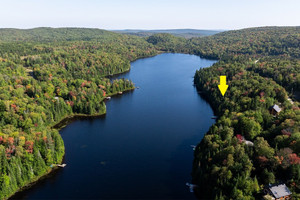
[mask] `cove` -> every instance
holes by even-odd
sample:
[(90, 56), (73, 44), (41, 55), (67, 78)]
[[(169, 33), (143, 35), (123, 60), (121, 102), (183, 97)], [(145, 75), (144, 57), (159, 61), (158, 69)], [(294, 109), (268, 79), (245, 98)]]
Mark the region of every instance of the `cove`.
[(194, 55), (165, 53), (154, 57), (141, 59), (131, 63), (131, 70), (124, 74), (118, 75), (117, 78), (126, 78), (132, 80), (139, 89), (116, 96), (107, 102), (107, 114), (97, 119), (86, 119), (74, 121), (60, 131), (65, 144), (65, 159), (66, 167), (56, 171), (30, 188), (16, 195), (11, 199), (195, 199), (194, 194), (190, 192), (185, 183), (191, 181), (191, 175), (193, 160), (193, 149), (190, 145), (197, 145), (214, 122), (212, 118), (213, 112), (209, 105), (197, 92), (193, 84), (193, 76), (198, 68), (211, 66), (215, 61), (204, 59)]

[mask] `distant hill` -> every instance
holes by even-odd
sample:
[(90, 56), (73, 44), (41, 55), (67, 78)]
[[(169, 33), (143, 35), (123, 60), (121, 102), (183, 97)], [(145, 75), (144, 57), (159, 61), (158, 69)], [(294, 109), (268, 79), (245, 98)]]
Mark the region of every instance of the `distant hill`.
[(156, 30), (148, 30), (130, 29), (126, 29), (124, 30), (112, 30), (113, 32), (125, 34), (134, 35), (142, 37), (147, 37), (157, 33), (167, 33), (172, 34), (172, 35), (186, 38), (199, 37), (208, 36), (216, 34), (222, 32), (221, 30), (206, 30), (188, 29), (174, 29)]
[(291, 56), (296, 58), (300, 58), (300, 26), (278, 27), (273, 27), (259, 27), (242, 29), (240, 30), (228, 31), (216, 34), (212, 36), (201, 38), (194, 38), (190, 39), (190, 41), (196, 50), (195, 54), (198, 54), (204, 56), (212, 56), (215, 58), (219, 59), (223, 56), (228, 55), (238, 55), (243, 54), (252, 55), (287, 56)]
[(23, 42), (25, 41), (30, 42), (50, 42), (73, 41), (85, 41), (98, 40), (96, 41), (112, 39), (116, 37), (127, 37), (124, 35), (131, 35), (135, 36), (146, 37), (159, 33), (168, 33), (173, 35), (182, 37), (187, 38), (200, 37), (213, 35), (222, 31), (205, 30), (185, 29), (159, 30), (122, 30), (110, 31), (94, 28), (59, 28), (39, 27), (41, 28), (25, 29), (3, 28), (0, 29), (0, 42), (16, 42), (14, 41)]
[(32, 41), (39, 42), (44, 42), (67, 41), (77, 41), (75, 40), (86, 41), (104, 39), (108, 39), (108, 38), (120, 35), (113, 32), (94, 28), (59, 28), (39, 27), (41, 28), (25, 29), (20, 29), (6, 28), (0, 29), (0, 41), (10, 42), (15, 41), (19, 41), (19, 42), (23, 41), (32, 42)]

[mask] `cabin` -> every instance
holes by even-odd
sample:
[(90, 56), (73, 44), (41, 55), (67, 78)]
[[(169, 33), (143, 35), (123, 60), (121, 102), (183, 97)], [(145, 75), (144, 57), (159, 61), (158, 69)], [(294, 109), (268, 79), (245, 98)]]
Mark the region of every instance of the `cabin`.
[(248, 146), (254, 146), (254, 143), (250, 141), (246, 140), (244, 140), (244, 143)]
[(287, 200), (291, 199), (291, 194), (292, 194), (288, 188), (285, 184), (272, 184), (274, 185), (268, 184), (270, 185), (266, 186), (264, 192), (265, 190), (266, 195), (264, 197), (265, 199), (280, 200)]
[(254, 146), (254, 143), (250, 141), (245, 139), (244, 136), (243, 136), (239, 134), (237, 134), (236, 137), (239, 141), (240, 143), (244, 143), (248, 146)]
[(281, 111), (282, 110), (279, 106), (275, 104), (275, 106), (274, 104), (271, 108), (271, 114), (274, 115), (278, 115)]

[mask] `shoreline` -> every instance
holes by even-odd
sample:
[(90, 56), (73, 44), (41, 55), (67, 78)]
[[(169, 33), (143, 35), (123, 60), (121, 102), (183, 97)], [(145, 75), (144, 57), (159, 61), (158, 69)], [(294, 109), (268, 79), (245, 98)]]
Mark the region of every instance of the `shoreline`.
[[(74, 121), (74, 120), (81, 119), (97, 118), (102, 117), (106, 115), (106, 108), (103, 113), (87, 114), (77, 113), (73, 113), (64, 117), (56, 123), (53, 125), (49, 125), (52, 129), (56, 129), (58, 131), (65, 127)], [(29, 189), (48, 176), (60, 169), (59, 167), (48, 167), (46, 173), (40, 176), (36, 177), (25, 185), (18, 189), (15, 193), (5, 199), (11, 199), (16, 195), (28, 189)], [(135, 87), (133, 87), (122, 91), (123, 94), (132, 91), (134, 91)], [(107, 97), (111, 97), (120, 95), (122, 95), (118, 92), (107, 95)], [(65, 155), (64, 153), (62, 160), (57, 164), (61, 164), (64, 160)], [(98, 103), (100, 103), (106, 100), (104, 99)]]
[(116, 73), (111, 75), (106, 75), (103, 77), (108, 78), (113, 78), (118, 76), (119, 75), (124, 74), (130, 71), (131, 69), (131, 63), (136, 61), (140, 59), (155, 57), (156, 56), (164, 53), (168, 53), (170, 52), (162, 51), (157, 51), (157, 53), (153, 55), (147, 56), (142, 56), (132, 60), (130, 60), (130, 64), (129, 68), (121, 72)]
[[(58, 130), (58, 131), (65, 127), (71, 123), (75, 120), (80, 119), (97, 118), (102, 117), (106, 115), (106, 108), (103, 113), (87, 114), (78, 113), (74, 113), (67, 115), (61, 119), (56, 123), (52, 124), (49, 124), (50, 128)], [(42, 180), (59, 169), (60, 168), (54, 167), (56, 168), (51, 168), (49, 167), (48, 171), (44, 174), (40, 176), (33, 179), (33, 181), (32, 181), (20, 188), (13, 194), (10, 196), (6, 199), (10, 199), (17, 194), (26, 190), (37, 184), (40, 180)], [(139, 59), (155, 57), (155, 56), (166, 53), (172, 53), (176, 54), (176, 52), (175, 52), (158, 51), (158, 53), (154, 55), (147, 57), (140, 57), (132, 61), (130, 61), (130, 63), (135, 61)], [(131, 64), (130, 67), (126, 71), (111, 75), (105, 76), (106, 77), (110, 76), (110, 78), (122, 74), (129, 72), (131, 68)], [(134, 90), (136, 89), (135, 85), (134, 87), (130, 88), (127, 89), (122, 91), (123, 94)], [(120, 96), (119, 92), (115, 92), (106, 96), (107, 97)], [(200, 55), (180, 52), (179, 54), (184, 54), (193, 55), (201, 57)], [(64, 154), (63, 159), (57, 164), (61, 164), (63, 161), (65, 156)], [(214, 113), (214, 111), (212, 105), (208, 102), (210, 106)], [(98, 103), (100, 103), (104, 101), (106, 101), (105, 98), (103, 100)], [(207, 58), (203, 58), (209, 60), (211, 60)]]
[[(36, 177), (31, 181), (17, 190), (15, 193), (10, 196), (6, 198), (7, 200), (13, 198), (13, 197), (18, 195), (19, 193), (23, 193), (22, 192), (27, 190), (36, 185), (36, 184), (44, 179), (45, 179), (52, 174), (58, 171), (60, 168), (56, 166), (56, 167), (51, 168), (51, 167), (48, 168), (46, 173), (40, 176)], [(64, 156), (62, 160), (62, 161), (58, 162), (60, 163), (64, 160)]]
[[(73, 113), (64, 117), (61, 119), (56, 123), (49, 126), (53, 129), (57, 129), (58, 131), (65, 127), (73, 121), (77, 119), (87, 119), (98, 118), (106, 115), (106, 108), (105, 111), (102, 113), (87, 114), (79, 113)], [(123, 95), (124, 94), (128, 92), (133, 91), (137, 88), (134, 87), (133, 88), (129, 88), (125, 90), (122, 91)], [(120, 95), (122, 95), (117, 93), (119, 92), (117, 92), (109, 95), (107, 95), (107, 97), (111, 97)], [(100, 103), (104, 101), (104, 102), (107, 100), (103, 99)]]

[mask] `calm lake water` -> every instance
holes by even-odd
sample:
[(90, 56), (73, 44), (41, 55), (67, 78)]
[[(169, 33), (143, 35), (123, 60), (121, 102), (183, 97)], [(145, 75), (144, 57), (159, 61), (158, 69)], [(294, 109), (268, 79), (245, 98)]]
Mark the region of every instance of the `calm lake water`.
[(168, 53), (149, 58), (141, 59), (132, 63), (131, 71), (117, 77), (131, 79), (140, 89), (114, 97), (107, 103), (107, 116), (91, 120), (77, 120), (60, 131), (65, 143), (66, 152), (65, 159), (66, 167), (57, 171), (31, 188), (13, 197), (20, 199), (195, 199), (194, 195), (185, 184), (191, 181), (191, 174), (193, 158), (193, 150), (191, 146), (199, 143), (214, 121), (212, 118), (213, 112), (208, 103), (201, 98), (193, 84), (193, 77), (197, 68), (211, 66), (215, 61), (203, 59), (197, 56), (181, 54), (172, 54)]

